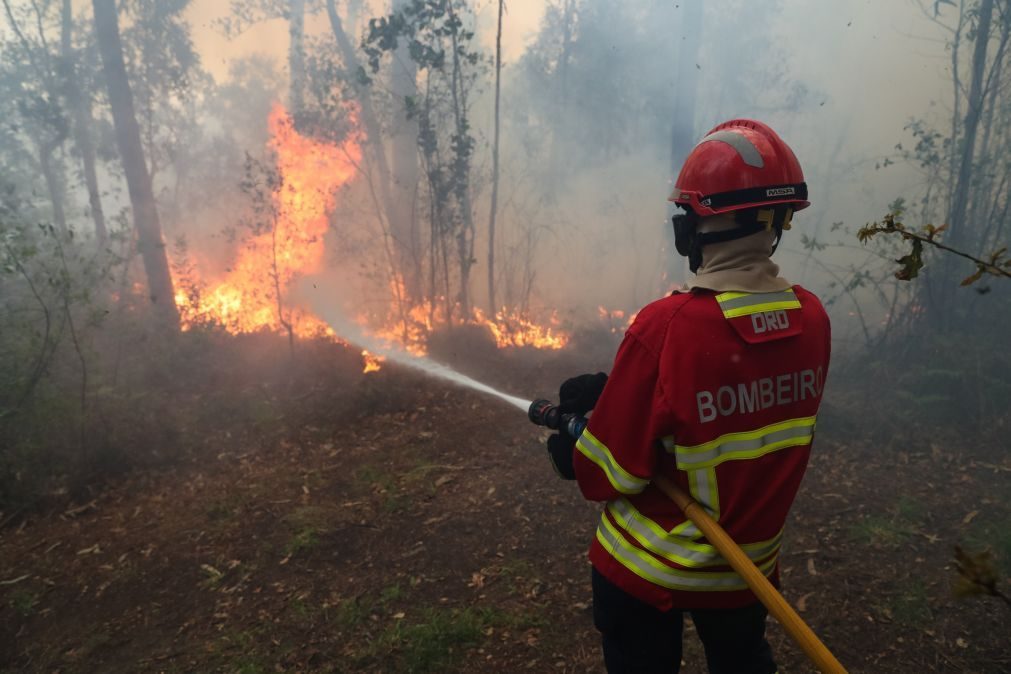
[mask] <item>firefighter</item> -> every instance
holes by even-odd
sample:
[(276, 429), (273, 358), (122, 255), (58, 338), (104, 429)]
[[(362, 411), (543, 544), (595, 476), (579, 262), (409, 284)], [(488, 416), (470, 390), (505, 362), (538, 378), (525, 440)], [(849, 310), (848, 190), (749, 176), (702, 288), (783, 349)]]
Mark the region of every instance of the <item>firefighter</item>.
[(646, 306), (629, 327), (609, 374), (584, 375), (565, 381), (560, 390), (561, 412), (593, 415), (578, 441), (558, 433), (548, 439), (548, 454), (557, 473), (576, 480), (585, 499), (606, 503), (590, 549), (595, 626), (600, 632), (608, 672), (678, 672), (681, 663), (683, 614), (689, 612), (703, 644), (710, 673), (771, 674), (777, 670), (765, 633), (766, 609), (694, 525), (650, 480), (666, 474), (691, 495), (716, 519), (767, 577), (777, 586), (784, 524), (807, 464), (830, 357), (830, 321), (816, 296), (782, 277), (771, 257), (795, 212), (809, 206), (802, 170), (791, 148), (767, 125), (752, 120), (733, 120), (715, 127), (687, 156), (670, 199), (685, 211), (673, 217), (676, 248), (696, 275), (687, 288)]

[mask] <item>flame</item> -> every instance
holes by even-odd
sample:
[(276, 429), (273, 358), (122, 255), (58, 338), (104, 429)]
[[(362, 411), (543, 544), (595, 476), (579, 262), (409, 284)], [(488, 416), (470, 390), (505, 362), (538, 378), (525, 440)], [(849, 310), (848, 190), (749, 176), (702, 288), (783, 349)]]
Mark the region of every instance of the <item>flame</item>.
[(635, 320), (638, 312), (627, 313), (622, 310), (610, 310), (602, 306), (598, 306), (598, 315), (602, 322), (606, 324), (609, 331), (613, 334), (627, 331)]
[[(211, 322), (234, 334), (262, 331), (287, 332), (303, 337), (326, 336), (337, 341), (344, 341), (319, 317), (286, 303), (286, 291), (296, 277), (321, 271), (324, 260), (324, 239), (336, 201), (336, 189), (354, 179), (361, 156), (361, 135), (352, 135), (340, 146), (299, 135), (284, 107), (276, 103), (267, 119), (270, 135), (268, 146), (276, 157), (277, 185), (270, 197), (272, 208), (267, 230), (245, 242), (226, 277), (210, 282), (191, 278), (192, 269), (176, 270), (177, 286), (176, 300), (184, 329)], [(389, 302), (377, 313), (359, 315), (358, 321), (366, 333), (388, 348), (402, 350), (419, 357), (427, 354), (427, 339), (434, 329), (449, 322), (445, 298), (437, 298), (406, 307), (404, 284), (397, 278), (389, 287)], [(562, 349), (570, 337), (559, 329), (557, 316), (552, 315), (549, 326), (541, 325), (522, 312), (504, 308), (489, 317), (475, 308), (465, 322), (487, 328), (499, 348), (528, 346), (543, 349)], [(386, 358), (365, 350), (361, 352), (364, 373), (379, 371)], [(455, 321), (459, 321), (459, 307), (453, 307)]]
[[(531, 346), (535, 348), (555, 350), (564, 348), (569, 340), (569, 336), (559, 330), (537, 324), (521, 313), (517, 311), (504, 308), (497, 312), (493, 318), (488, 318), (476, 307), (473, 311), (473, 322), (488, 328), (492, 334), (499, 348)], [(553, 323), (558, 324), (557, 314), (553, 313), (551, 319)]]
[(385, 361), (385, 357), (373, 354), (366, 350), (362, 350), (361, 354), (364, 360), (364, 364), (363, 373), (367, 374), (367, 373), (379, 371), (381, 368), (381, 363)]
[(275, 215), (269, 231), (256, 236), (246, 243), (224, 279), (195, 295), (180, 289), (175, 295), (185, 329), (199, 323), (215, 322), (234, 334), (264, 330), (285, 331), (289, 326), (297, 336), (336, 335), (320, 318), (284, 304), (284, 293), (295, 276), (319, 271), (324, 259), (324, 236), (328, 227), (328, 217), (336, 203), (335, 190), (355, 177), (355, 165), (361, 158), (359, 139), (353, 136), (339, 146), (302, 136), (295, 129), (291, 118), (280, 104), (275, 104), (268, 119), (270, 135), (268, 146), (275, 154), (279, 184), (271, 196)]

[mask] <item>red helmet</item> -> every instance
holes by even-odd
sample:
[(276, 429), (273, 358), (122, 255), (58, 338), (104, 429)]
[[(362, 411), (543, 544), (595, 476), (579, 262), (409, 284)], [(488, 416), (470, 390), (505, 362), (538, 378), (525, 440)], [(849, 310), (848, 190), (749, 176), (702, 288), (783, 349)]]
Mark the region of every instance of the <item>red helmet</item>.
[(735, 119), (721, 124), (712, 129), (693, 149), (685, 161), (669, 200), (692, 209), (698, 216), (708, 216), (767, 205), (792, 204), (795, 211), (811, 205), (807, 198), (807, 188), (801, 167), (790, 147), (767, 125), (753, 120)]

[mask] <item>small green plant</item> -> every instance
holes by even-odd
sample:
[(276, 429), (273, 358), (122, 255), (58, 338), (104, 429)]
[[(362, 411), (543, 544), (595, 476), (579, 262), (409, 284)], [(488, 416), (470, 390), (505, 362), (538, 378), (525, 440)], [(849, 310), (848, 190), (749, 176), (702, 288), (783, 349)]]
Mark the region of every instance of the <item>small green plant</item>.
[(25, 618), (30, 616), (34, 613), (39, 601), (39, 596), (29, 590), (24, 589), (14, 590), (11, 596), (10, 603), (13, 610), (20, 616)]
[(922, 581), (914, 580), (899, 588), (899, 593), (890, 600), (891, 611), (894, 618), (899, 623), (910, 626), (918, 626), (930, 621), (933, 617), (926, 588)]
[(319, 544), (319, 531), (315, 528), (310, 526), (301, 529), (290, 539), (285, 547), (284, 551), (286, 555), (293, 555), (314, 549)]
[(370, 607), (363, 603), (357, 598), (345, 600), (340, 602), (336, 608), (334, 619), (339, 628), (348, 629), (352, 629), (363, 623), (369, 615)]
[(395, 583), (382, 589), (379, 600), (382, 605), (387, 605), (403, 598), (405, 593), (399, 583)]
[(851, 537), (867, 545), (889, 548), (895, 548), (908, 539), (910, 533), (907, 527), (893, 517), (886, 517), (878, 515), (868, 515), (850, 527), (849, 532)]
[(387, 653), (391, 654), (395, 663), (390, 666), (391, 670), (422, 673), (447, 671), (459, 666), (469, 650), (477, 646), (491, 628), (502, 627), (521, 629), (541, 625), (540, 621), (524, 615), (513, 614), (492, 608), (477, 608), (451, 609), (426, 607), (414, 615), (390, 625), (359, 657), (359, 666), (373, 661)]

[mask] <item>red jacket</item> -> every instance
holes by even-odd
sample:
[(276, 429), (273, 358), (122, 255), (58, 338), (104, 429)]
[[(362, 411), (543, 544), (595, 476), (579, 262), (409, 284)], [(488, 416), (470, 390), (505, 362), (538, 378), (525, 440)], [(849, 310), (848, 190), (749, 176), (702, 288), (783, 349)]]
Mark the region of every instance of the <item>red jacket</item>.
[(796, 285), (787, 291), (771, 293), (714, 292), (705, 290), (674, 294), (644, 308), (627, 332), (603, 392), (575, 449), (574, 462), (579, 487), (587, 499), (607, 502), (589, 555), (596, 569), (618, 587), (661, 609), (738, 607), (757, 601), (743, 581), (667, 496), (649, 482), (655, 474), (669, 475), (700, 502), (773, 582), (778, 584), (778, 553), (783, 527), (807, 464), (830, 355), (830, 322), (817, 297)]

